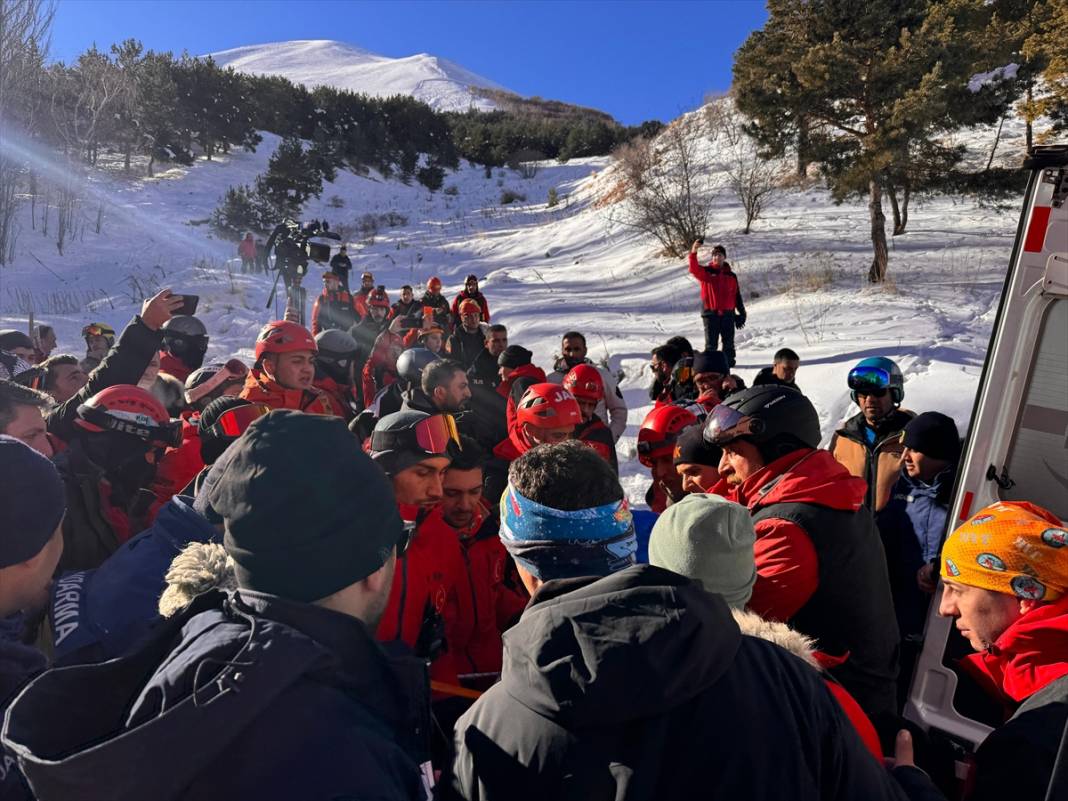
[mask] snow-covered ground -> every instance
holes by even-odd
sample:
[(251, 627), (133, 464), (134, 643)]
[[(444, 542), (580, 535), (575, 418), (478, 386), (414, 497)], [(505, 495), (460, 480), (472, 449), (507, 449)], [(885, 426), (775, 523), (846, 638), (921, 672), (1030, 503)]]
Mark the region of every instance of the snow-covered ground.
[(340, 42), (327, 40), (298, 40), (240, 47), (210, 54), (217, 64), (250, 74), (282, 76), (311, 88), (322, 85), (378, 97), (410, 95), (439, 111), (493, 110), (497, 105), (479, 94), (478, 89), (505, 90), (502, 86), (445, 59), (424, 53), (401, 58), (391, 58)]
[[(305, 209), (305, 218), (322, 217), (347, 233), (356, 274), (370, 269), (395, 299), (399, 286), (440, 275), (451, 298), (469, 271), (480, 276), (495, 321), (509, 325), (510, 341), (533, 349), (538, 364), (549, 369), (565, 329), (585, 331), (592, 355), (624, 373), (623, 391), (631, 410), (627, 432), (619, 443), (622, 477), (631, 499), (640, 502), (649, 478), (634, 456), (636, 430), (648, 409), (649, 349), (675, 334), (685, 334), (700, 348), (699, 290), (682, 261), (658, 256), (654, 243), (613, 221), (613, 209), (597, 203), (615, 184), (608, 157), (547, 164), (528, 180), (505, 168), (486, 178), (482, 168), (466, 165), (445, 179), (446, 192), (429, 193), (424, 187), (344, 173)], [(890, 283), (875, 288), (865, 282), (871, 252), (866, 208), (861, 201), (835, 206), (822, 188), (783, 193), (749, 236), (741, 234), (744, 222), (737, 201), (724, 191), (716, 199), (707, 241), (724, 243), (745, 293), (750, 323), (737, 335), (738, 371), (747, 381), (783, 346), (793, 347), (803, 358), (797, 382), (820, 410), (825, 440), (852, 409), (844, 380), (850, 366), (867, 355), (889, 355), (898, 361), (906, 376), (906, 406), (917, 411), (938, 409), (967, 424), (1016, 228), (1019, 206), (1001, 211), (952, 197), (913, 201), (908, 233), (891, 241)], [(83, 231), (61, 258), (51, 237), (31, 228), (28, 204), (20, 210), (15, 264), (0, 271), (0, 327), (24, 328), (31, 303), (37, 320), (56, 325), (61, 351), (81, 352), (80, 327), (96, 319), (121, 327), (139, 307), (141, 297), (163, 286), (202, 296), (199, 313), (212, 334), (209, 360), (236, 355), (250, 361), (256, 331), (282, 309), (264, 309), (271, 281), (235, 271), (236, 243), (217, 238), (205, 222), (228, 185), (248, 182), (263, 169), (278, 139), (268, 134), (256, 154), (241, 153), (134, 181), (94, 174), (92, 196), (77, 212)], [(358, 241), (355, 222), (361, 215), (402, 214), (408, 223), (380, 231), (373, 244)], [(500, 194), (505, 188), (524, 194), (527, 201), (501, 207)], [(101, 234), (93, 233), (98, 200), (104, 207)], [(976, 132), (976, 148), (989, 146), (990, 131)], [(562, 198), (554, 209), (545, 204), (550, 187)], [(315, 291), (319, 269), (306, 282)]]

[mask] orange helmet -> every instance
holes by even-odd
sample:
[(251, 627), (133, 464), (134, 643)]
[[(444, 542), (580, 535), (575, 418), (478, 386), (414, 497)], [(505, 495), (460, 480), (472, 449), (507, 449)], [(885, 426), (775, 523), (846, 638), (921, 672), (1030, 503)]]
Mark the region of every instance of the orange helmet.
[(603, 378), (597, 368), (588, 364), (579, 364), (569, 371), (563, 380), (562, 385), (578, 399), (593, 401), (603, 400), (605, 392)]
[(673, 454), (676, 441), (682, 430), (699, 422), (697, 417), (690, 410), (674, 405), (666, 405), (655, 408), (646, 416), (638, 432), (637, 452), (640, 463), (647, 467), (651, 467), (653, 459)]
[(458, 307), (459, 314), (462, 316), (469, 313), (474, 313), (481, 316), (481, 308), (475, 300), (468, 298), (461, 302)]
[(285, 321), (274, 321), (265, 325), (258, 335), (255, 350), (255, 359), (258, 363), (265, 353), (281, 353), (301, 351), (317, 352), (317, 348), (314, 338), (308, 330), (296, 323)]
[(427, 283), (427, 290), (432, 293), (440, 292), (442, 287), (442, 282), (440, 278), (436, 276), (432, 276)]
[(390, 308), (390, 303), (388, 295), (383, 286), (380, 285), (368, 293), (366, 302), (369, 307), (378, 307), (388, 309)]

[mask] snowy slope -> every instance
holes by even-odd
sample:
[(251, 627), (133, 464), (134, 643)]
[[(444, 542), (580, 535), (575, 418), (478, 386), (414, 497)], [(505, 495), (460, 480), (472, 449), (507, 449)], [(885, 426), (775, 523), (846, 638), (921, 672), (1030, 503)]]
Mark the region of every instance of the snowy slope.
[[(631, 409), (628, 430), (618, 446), (624, 485), (635, 503), (642, 499), (649, 475), (634, 459), (636, 431), (648, 409), (648, 350), (678, 332), (701, 344), (698, 288), (681, 261), (659, 257), (654, 243), (615, 222), (614, 207), (598, 203), (616, 184), (608, 157), (547, 164), (531, 179), (500, 169), (487, 179), (481, 167), (466, 165), (445, 179), (457, 194), (430, 193), (423, 187), (344, 173), (305, 209), (305, 217), (326, 217), (335, 229), (347, 230), (356, 274), (370, 269), (395, 298), (399, 286), (441, 275), (450, 299), (470, 271), (481, 276), (494, 321), (508, 324), (511, 341), (533, 349), (537, 365), (550, 368), (563, 331), (576, 328), (587, 333), (591, 356), (626, 374), (621, 388)], [(906, 375), (906, 406), (917, 411), (938, 409), (954, 416), (964, 428), (968, 419), (1018, 219), (1018, 202), (1003, 211), (953, 196), (914, 201), (908, 233), (891, 240), (890, 284), (874, 288), (865, 281), (870, 255), (866, 206), (860, 201), (835, 206), (824, 189), (785, 192), (747, 237), (737, 202), (727, 192), (717, 194), (708, 237), (725, 245), (745, 291), (750, 323), (738, 334), (739, 373), (748, 381), (782, 345), (795, 348), (803, 359), (797, 382), (819, 409), (825, 441), (852, 409), (845, 384), (846, 372), (859, 358), (880, 353), (897, 359)], [(81, 234), (63, 258), (52, 241), (31, 226), (28, 205), (20, 213), (16, 264), (0, 271), (0, 327), (24, 327), (31, 303), (38, 320), (56, 324), (62, 351), (79, 352), (81, 325), (96, 319), (121, 327), (139, 307), (141, 295), (162, 286), (202, 296), (200, 313), (212, 335), (209, 359), (238, 355), (250, 362), (256, 330), (282, 310), (263, 308), (271, 285), (265, 277), (234, 274), (236, 244), (213, 237), (205, 221), (228, 185), (247, 182), (264, 168), (278, 138), (267, 134), (259, 150), (170, 171), (152, 180), (125, 181), (99, 174), (93, 180), (94, 199), (79, 210)], [(407, 224), (380, 231), (373, 244), (357, 240), (355, 220), (365, 214), (391, 212), (407, 217)], [(993, 132), (983, 129), (967, 138), (978, 154), (988, 147)], [(527, 202), (502, 207), (498, 199), (505, 188), (526, 194)], [(97, 201), (104, 204), (102, 234), (93, 233)], [(550, 186), (559, 192), (561, 204), (551, 209), (544, 203)], [(313, 268), (308, 283), (314, 293), (319, 269)]]
[(217, 64), (245, 73), (282, 76), (309, 87), (323, 85), (379, 97), (410, 95), (440, 111), (492, 110), (496, 105), (478, 95), (477, 88), (504, 90), (501, 86), (454, 63), (425, 53), (401, 58), (389, 58), (341, 42), (326, 40), (299, 40), (241, 47), (210, 54)]

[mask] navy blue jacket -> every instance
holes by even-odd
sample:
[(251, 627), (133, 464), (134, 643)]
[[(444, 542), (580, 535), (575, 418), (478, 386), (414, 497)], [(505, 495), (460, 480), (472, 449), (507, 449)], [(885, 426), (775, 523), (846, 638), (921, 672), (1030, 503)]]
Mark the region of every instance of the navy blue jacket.
[(59, 664), (74, 662), (103, 661), (123, 654), (160, 621), (158, 602), (166, 586), (165, 575), (172, 561), (185, 546), (192, 542), (221, 542), (221, 534), (203, 517), (192, 508), (193, 498), (175, 495), (169, 502), (162, 506), (152, 526), (129, 540), (96, 569), (63, 574), (53, 585), (49, 614), (54, 641), (55, 661)]
[(423, 799), (418, 765), (425, 759), (429, 689), (424, 665), (413, 657), (389, 657), (360, 620), (330, 610), (244, 590), (228, 595), (215, 591), (198, 596), (186, 609), (164, 623), (137, 651), (113, 661), (49, 670), (35, 680), (10, 704), (2, 743), (15, 752), (38, 801), (67, 801), (74, 798), (106, 798), (110, 801), (189, 799), (308, 799)]
[[(27, 683), (47, 667), (46, 657), (34, 647), (24, 644), (19, 639), (23, 624), (23, 615), (15, 615), (0, 622), (0, 714)], [(18, 801), (33, 797), (23, 778), (13, 754), (5, 748), (0, 748), (0, 799), (7, 801)]]
[(915, 575), (924, 564), (937, 560), (945, 531), (951, 493), (954, 485), (956, 466), (951, 466), (939, 473), (930, 484), (910, 477), (903, 471), (893, 488), (888, 503), (875, 517), (886, 553), (889, 576), (900, 629), (903, 636), (922, 633), (927, 610), (931, 597), (918, 588)]

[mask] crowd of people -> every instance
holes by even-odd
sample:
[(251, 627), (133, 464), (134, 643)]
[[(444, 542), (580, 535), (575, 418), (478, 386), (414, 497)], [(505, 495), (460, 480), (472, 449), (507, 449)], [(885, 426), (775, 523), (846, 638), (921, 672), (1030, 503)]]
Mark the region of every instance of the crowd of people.
[[(211, 334), (168, 289), (148, 300), (120, 334), (101, 321), (84, 327), (85, 356), (61, 353), (52, 328), (0, 332), (0, 701), (6, 710), (0, 788), (3, 798), (267, 798), (658, 799), (683, 797), (937, 799), (956, 789), (901, 715), (934, 594), (974, 650), (957, 668), (1004, 716), (972, 761), (964, 793), (971, 799), (1043, 794), (1052, 773), (1068, 707), (1068, 529), (1050, 512), (1027, 502), (996, 502), (945, 536), (961, 441), (955, 421), (936, 411), (907, 411), (903, 374), (888, 357), (865, 358), (845, 375), (843, 388), (859, 408), (823, 449), (818, 412), (797, 385), (802, 358), (786, 347), (747, 384), (735, 371), (734, 329), (746, 323), (741, 293), (720, 246), (703, 268), (697, 242), (689, 269), (702, 282), (704, 350), (677, 336), (651, 350), (651, 408), (638, 429), (636, 458), (650, 473), (651, 531), (641, 531), (618, 479), (628, 412), (617, 374), (590, 359), (584, 332), (565, 330), (548, 371), (496, 321), (473, 273), (450, 302), (433, 276), (420, 297), (406, 285), (395, 302), (369, 271), (350, 292), (348, 256), (332, 261), (307, 329), (291, 318), (267, 323), (256, 337), (253, 361), (205, 362)], [(255, 270), (255, 242), (246, 238), (241, 254)]]

